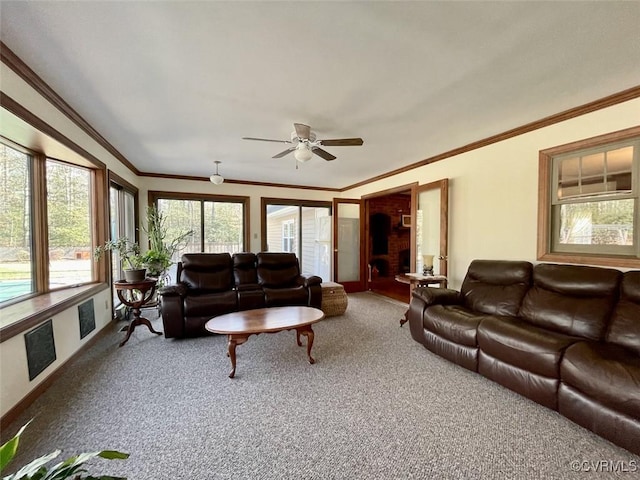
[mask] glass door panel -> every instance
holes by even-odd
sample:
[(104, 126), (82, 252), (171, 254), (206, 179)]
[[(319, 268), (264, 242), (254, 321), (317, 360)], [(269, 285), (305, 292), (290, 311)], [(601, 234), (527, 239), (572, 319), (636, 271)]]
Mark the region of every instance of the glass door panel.
[(334, 204), (335, 217), (334, 222), (334, 256), (335, 278), (336, 282), (343, 284), (347, 292), (362, 291), (364, 287), (361, 240), (362, 236), (362, 221), (361, 200), (341, 200), (335, 199)]
[(302, 274), (306, 276), (316, 275), (320, 277), (325, 281), (330, 280), (331, 255), (331, 222), (330, 209), (326, 207), (302, 207), (301, 220), (302, 237), (300, 256)]
[(330, 278), (331, 210), (330, 206), (310, 206), (290, 203), (284, 204), (268, 203), (265, 207), (266, 229), (266, 246), (265, 251), (276, 252), (290, 252), (295, 253), (299, 260), (301, 273), (306, 276), (317, 275), (327, 282)]
[(417, 272), (422, 273), (426, 262), (427, 267), (432, 266), (434, 275), (447, 275), (448, 237), (448, 179), (443, 179), (417, 188), (415, 195), (415, 215), (415, 264)]
[(418, 202), (416, 214), (416, 264), (418, 272), (422, 272), (425, 264), (425, 257), (428, 265), (433, 267), (433, 274), (440, 275), (440, 267), (437, 261), (433, 261), (440, 256), (440, 194), (439, 190), (434, 189), (420, 192), (418, 195)]

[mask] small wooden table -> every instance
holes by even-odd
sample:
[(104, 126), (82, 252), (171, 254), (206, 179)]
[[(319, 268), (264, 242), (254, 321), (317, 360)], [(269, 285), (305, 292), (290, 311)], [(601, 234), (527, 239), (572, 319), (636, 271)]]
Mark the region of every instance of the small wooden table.
[[(433, 284), (438, 284), (442, 288), (447, 288), (447, 277), (440, 275), (433, 275), (427, 276), (416, 273), (409, 273), (405, 274), (396, 275), (395, 280), (401, 283), (410, 284), (409, 303), (411, 303), (412, 293), (416, 286), (425, 286)], [(403, 318), (400, 319), (400, 326), (403, 326), (408, 320), (408, 309)]]
[(311, 356), (311, 350), (314, 338), (314, 334), (311, 325), (323, 319), (326, 315), (320, 310), (315, 308), (302, 306), (283, 306), (234, 312), (215, 317), (208, 321), (205, 325), (205, 329), (213, 333), (224, 334), (228, 335), (228, 355), (231, 361), (232, 369), (228, 378), (234, 378), (236, 369), (236, 346), (245, 343), (250, 335), (264, 333), (274, 333), (286, 330), (296, 329), (297, 346), (302, 346), (300, 335), (307, 336), (307, 354), (309, 363), (314, 365), (315, 361)]
[[(118, 297), (123, 304), (132, 308), (133, 318), (129, 324), (126, 337), (119, 345), (121, 347), (127, 342), (136, 326), (141, 325), (146, 325), (149, 330), (158, 335), (163, 334), (154, 330), (149, 320), (140, 316), (140, 310), (144, 305), (150, 301), (154, 294), (156, 287), (156, 279), (148, 279), (138, 282), (133, 282), (117, 281), (113, 283)], [(123, 294), (128, 291), (128, 295)]]

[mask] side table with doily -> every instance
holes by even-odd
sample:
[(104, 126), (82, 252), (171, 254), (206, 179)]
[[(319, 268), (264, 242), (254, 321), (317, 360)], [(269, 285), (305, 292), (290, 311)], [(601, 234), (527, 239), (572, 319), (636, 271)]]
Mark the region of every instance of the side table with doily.
[(121, 280), (114, 282), (114, 287), (121, 302), (126, 306), (132, 309), (133, 316), (126, 330), (127, 333), (125, 338), (120, 344), (120, 348), (128, 341), (136, 326), (141, 325), (146, 325), (149, 331), (160, 336), (163, 333), (154, 330), (149, 320), (140, 316), (141, 308), (152, 299), (155, 292), (157, 282), (156, 279), (147, 278), (138, 282), (126, 282)]
[[(426, 286), (435, 284), (442, 288), (447, 288), (448, 284), (447, 276), (437, 275), (424, 275), (417, 273), (408, 273), (404, 274), (395, 275), (395, 280), (401, 283), (410, 284), (409, 304), (411, 301), (411, 296), (415, 287), (420, 286)], [(408, 309), (400, 320), (400, 326), (404, 325), (408, 320)]]

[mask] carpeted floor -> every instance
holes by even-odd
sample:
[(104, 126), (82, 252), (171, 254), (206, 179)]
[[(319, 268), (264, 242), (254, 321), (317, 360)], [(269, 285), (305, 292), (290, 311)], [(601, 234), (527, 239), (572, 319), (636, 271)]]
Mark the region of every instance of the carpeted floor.
[[(235, 380), (227, 377), (230, 368), (224, 336), (169, 341), (138, 327), (126, 346), (117, 348), (123, 336), (118, 325), (85, 354), (2, 435), (4, 440), (31, 417), (35, 419), (25, 432), (14, 467), (57, 448), (64, 450), (61, 459), (82, 451), (116, 449), (132, 454), (126, 461), (96, 460), (92, 473), (123, 475), (132, 480), (187, 479), (522, 479), (584, 478), (585, 471), (602, 461), (640, 469), (640, 458), (577, 426), (565, 418), (486, 379), (435, 356), (411, 339), (408, 325), (400, 329), (398, 321), (407, 306), (370, 293), (350, 294), (347, 313), (315, 324), (314, 365), (307, 364), (305, 348), (296, 346), (294, 331), (253, 336), (237, 349), (239, 363)], [(629, 472), (623, 478), (634, 478), (640, 474)]]

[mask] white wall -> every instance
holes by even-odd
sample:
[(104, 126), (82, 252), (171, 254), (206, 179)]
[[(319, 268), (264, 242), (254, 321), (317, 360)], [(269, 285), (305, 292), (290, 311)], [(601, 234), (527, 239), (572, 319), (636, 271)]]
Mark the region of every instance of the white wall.
[(81, 340), (77, 305), (51, 317), (52, 321), (56, 355), (56, 360), (30, 382), (29, 376), (24, 336), (22, 334), (14, 336), (0, 344), (0, 396), (1, 414), (4, 415), (70, 358), (85, 343), (111, 322), (111, 293), (108, 288), (93, 297), (94, 310), (96, 329)]
[[(57, 359), (32, 381), (29, 381), (24, 335), (17, 335), (0, 343), (0, 415), (4, 416), (8, 412), (58, 368), (68, 360), (88, 341), (111, 321), (111, 292), (107, 288), (93, 297), (96, 329), (84, 339), (79, 338), (79, 325), (77, 304), (52, 317)], [(135, 186), (139, 181), (133, 173), (32, 88), (4, 64), (0, 62), (1, 91), (7, 95), (78, 145), (106, 164), (107, 167)], [(28, 131), (18, 122), (10, 124), (11, 115), (7, 114), (3, 119), (0, 132), (10, 137), (19, 136), (21, 140), (28, 139), (29, 143), (41, 146), (48, 149), (53, 143), (49, 137)], [(0, 311), (0, 315), (10, 315), (6, 311)]]
[(459, 289), (469, 264), (474, 259), (513, 259), (536, 262), (538, 187), (538, 152), (544, 149), (631, 127), (640, 124), (640, 98), (630, 101), (525, 134), (375, 182), (343, 193), (343, 197), (354, 198), (413, 182), (417, 179), (421, 185), (444, 178), (450, 178), (449, 219), (449, 286)]

